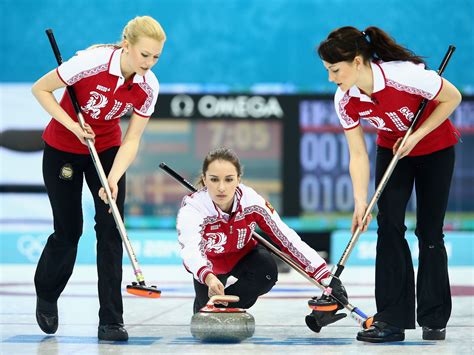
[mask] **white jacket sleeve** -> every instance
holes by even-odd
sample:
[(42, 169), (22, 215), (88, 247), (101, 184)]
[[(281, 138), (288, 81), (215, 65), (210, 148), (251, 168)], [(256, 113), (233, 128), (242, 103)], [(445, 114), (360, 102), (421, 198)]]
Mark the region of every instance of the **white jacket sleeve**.
[(57, 72), (62, 81), (68, 85), (72, 85), (84, 78), (109, 69), (109, 60), (113, 50), (111, 47), (97, 47), (97, 48), (82, 50), (77, 52), (75, 56), (64, 62), (57, 68)]
[(151, 117), (155, 109), (156, 104), (159, 91), (159, 84), (158, 80), (152, 72), (148, 72), (146, 76), (146, 82), (139, 84), (143, 91), (147, 94), (147, 98), (144, 102), (140, 107), (134, 108), (134, 111), (138, 114), (145, 117)]
[(425, 64), (415, 64), (411, 62), (397, 61), (389, 62), (381, 64), (386, 76), (386, 85), (393, 87), (398, 90), (421, 96), (429, 100), (435, 99), (442, 87), (442, 79), (436, 71), (425, 69)]
[(207, 275), (212, 272), (212, 265), (205, 255), (205, 246), (204, 241), (201, 236), (202, 228), (201, 226), (203, 219), (198, 209), (186, 202), (191, 198), (187, 195), (183, 200), (183, 204), (178, 213), (177, 222), (178, 239), (181, 249), (180, 254), (183, 260), (183, 264), (188, 271), (191, 272), (196, 280), (204, 284)]
[(334, 103), (335, 111), (343, 128), (345, 130), (354, 128), (360, 124), (360, 120), (350, 116), (346, 109), (347, 104), (349, 103), (350, 97), (348, 93), (342, 91), (339, 87), (335, 94), (334, 99)]
[(254, 202), (260, 207), (262, 219), (258, 223), (259, 227), (276, 243), (279, 245), (283, 252), (289, 256), (303, 268), (308, 274), (319, 282), (322, 279), (329, 276), (330, 274), (325, 261), (316, 251), (303, 241), (297, 233), (283, 222), (278, 214), (271, 205), (261, 196), (254, 192)]

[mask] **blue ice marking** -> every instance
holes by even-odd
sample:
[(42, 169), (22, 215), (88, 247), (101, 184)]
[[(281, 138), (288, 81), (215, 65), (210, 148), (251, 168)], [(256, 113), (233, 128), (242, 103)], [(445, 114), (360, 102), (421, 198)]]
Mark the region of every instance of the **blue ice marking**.
[(258, 340), (254, 341), (250, 340), (249, 342), (257, 345), (275, 345), (288, 346), (292, 345), (296, 346), (301, 345), (307, 346), (308, 345), (316, 345), (320, 346), (329, 345), (329, 346), (336, 345), (349, 345), (354, 343), (354, 339), (350, 338), (288, 338), (284, 340), (275, 340), (265, 341), (267, 340), (260, 341)]
[(130, 337), (127, 342), (113, 341), (100, 341), (97, 337), (81, 336), (54, 336), (32, 335), (17, 335), (6, 339), (1, 342), (6, 343), (44, 343), (49, 342), (53, 343), (76, 344), (95, 344), (102, 343), (100, 344), (123, 345), (143, 345), (148, 346), (160, 341), (163, 337)]
[[(272, 338), (264, 337), (252, 337), (241, 342), (241, 343), (259, 345), (287, 346), (294, 345), (294, 346), (301, 345), (305, 346), (310, 345), (316, 345), (320, 346), (329, 345), (349, 345), (354, 343), (354, 339), (350, 338), (288, 338), (284, 340), (277, 340)], [(223, 343), (218, 343), (202, 342), (192, 337), (178, 337), (170, 342), (170, 344), (181, 345), (200, 345), (198, 344), (207, 345), (218, 345)]]

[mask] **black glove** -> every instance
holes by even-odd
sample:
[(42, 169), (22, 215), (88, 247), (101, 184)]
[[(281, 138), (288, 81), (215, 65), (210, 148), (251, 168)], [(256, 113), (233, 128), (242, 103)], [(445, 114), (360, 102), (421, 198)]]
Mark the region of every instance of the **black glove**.
[(346, 317), (348, 315), (345, 313), (340, 313), (336, 314), (335, 312), (317, 312), (313, 311), (313, 312), (305, 317), (305, 321), (307, 326), (314, 332), (319, 333), (322, 327), (326, 326)]
[(348, 296), (344, 286), (342, 284), (340, 280), (340, 279), (335, 276), (332, 276), (331, 279), (328, 278), (321, 280), (321, 284), (326, 287), (330, 287), (332, 289), (331, 291), (331, 295), (333, 295), (339, 302), (341, 306), (340, 308), (341, 310), (344, 306), (348, 304)]
[(343, 307), (330, 297), (324, 295), (320, 298), (313, 298), (308, 301), (309, 306), (314, 309), (310, 314), (306, 316), (305, 321), (308, 327), (315, 332), (319, 333), (322, 327), (326, 326), (346, 317), (347, 315), (346, 313), (342, 313), (336, 314), (337, 311)]

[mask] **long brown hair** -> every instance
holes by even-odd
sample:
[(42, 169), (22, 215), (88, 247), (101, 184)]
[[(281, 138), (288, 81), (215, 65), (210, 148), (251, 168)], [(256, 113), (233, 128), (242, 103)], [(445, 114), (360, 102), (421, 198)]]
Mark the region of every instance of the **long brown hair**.
[(356, 28), (349, 26), (345, 26), (332, 31), (325, 40), (321, 42), (317, 49), (318, 54), (321, 59), (331, 64), (344, 61), (352, 61), (358, 54), (362, 57), (365, 63), (369, 62), (374, 59), (379, 59), (386, 62), (393, 61), (410, 61), (414, 63), (425, 63), (422, 57), (415, 54), (410, 50), (400, 45), (388, 34), (379, 28), (374, 26), (368, 27), (362, 32)]
[(203, 177), (204, 177), (208, 169), (209, 165), (213, 162), (217, 160), (221, 160), (229, 162), (233, 164), (237, 171), (238, 178), (243, 175), (243, 168), (237, 155), (232, 149), (225, 147), (219, 147), (209, 152), (206, 156), (203, 162), (200, 176), (197, 182), (197, 187), (203, 187), (204, 185)]

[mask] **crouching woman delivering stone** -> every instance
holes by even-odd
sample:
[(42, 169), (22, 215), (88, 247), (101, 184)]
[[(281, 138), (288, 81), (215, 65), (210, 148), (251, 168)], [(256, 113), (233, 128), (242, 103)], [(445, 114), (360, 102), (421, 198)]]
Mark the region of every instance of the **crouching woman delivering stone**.
[[(207, 155), (202, 165), (201, 188), (183, 199), (177, 218), (177, 226), (182, 256), (185, 268), (194, 275), (194, 285), (196, 296), (194, 302), (194, 313), (198, 312), (213, 295), (236, 295), (241, 299), (231, 306), (247, 309), (254, 305), (258, 297), (270, 291), (277, 281), (278, 273), (276, 263), (267, 249), (256, 242), (252, 237), (252, 232), (258, 227), (265, 233), (279, 246), (281, 250), (301, 266), (312, 277), (323, 285), (331, 275), (324, 260), (281, 220), (278, 214), (266, 200), (251, 188), (241, 183), (242, 169), (239, 159), (232, 150), (225, 148), (218, 148)], [(339, 300), (347, 298), (344, 288), (338, 279), (337, 286), (332, 289), (333, 295)], [(227, 280), (232, 275), (237, 281), (225, 288)]]

